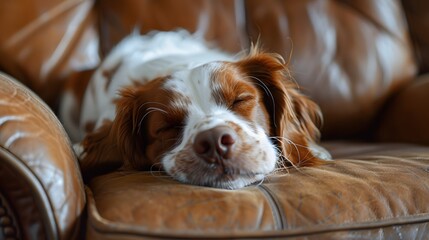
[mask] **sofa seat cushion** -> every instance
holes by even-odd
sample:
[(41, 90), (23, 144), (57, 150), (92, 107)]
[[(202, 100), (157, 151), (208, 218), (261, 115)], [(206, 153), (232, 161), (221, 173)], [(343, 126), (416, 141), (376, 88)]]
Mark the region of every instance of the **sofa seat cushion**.
[(236, 190), (224, 190), (183, 184), (173, 180), (162, 172), (116, 172), (94, 178), (87, 188), (88, 204), (88, 239), (147, 238), (205, 238), (209, 236), (213, 238), (233, 237), (237, 238), (280, 237), (302, 237), (318, 239), (324, 237), (393, 238), (397, 237), (414, 238), (428, 236), (429, 210), (429, 148), (410, 145), (389, 144), (327, 143), (326, 147), (331, 150), (335, 160), (323, 166), (312, 168), (291, 169), (278, 172), (268, 177), (264, 182)]

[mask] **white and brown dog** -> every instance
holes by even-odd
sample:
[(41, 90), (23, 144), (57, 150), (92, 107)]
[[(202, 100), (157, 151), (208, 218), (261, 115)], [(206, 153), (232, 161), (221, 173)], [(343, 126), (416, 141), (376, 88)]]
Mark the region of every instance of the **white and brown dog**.
[(69, 132), (73, 132), (82, 147), (80, 154), (82, 167), (88, 169), (104, 162), (121, 162), (123, 168), (150, 170), (153, 165), (160, 165), (172, 177), (183, 182), (200, 185), (232, 189), (239, 188), (261, 180), (278, 166), (288, 164), (299, 167), (317, 165), (330, 154), (316, 144), (320, 133), (317, 126), (321, 119), (320, 111), (317, 105), (299, 92), (295, 83), (290, 80), (287, 68), (279, 55), (263, 53), (255, 47), (244, 57), (232, 56), (216, 49), (209, 48), (206, 43), (184, 31), (172, 32), (157, 32), (142, 36), (135, 34), (124, 39), (107, 57), (91, 79), (85, 91), (78, 125), (73, 124), (68, 110), (74, 100), (69, 94), (64, 97), (62, 119)]

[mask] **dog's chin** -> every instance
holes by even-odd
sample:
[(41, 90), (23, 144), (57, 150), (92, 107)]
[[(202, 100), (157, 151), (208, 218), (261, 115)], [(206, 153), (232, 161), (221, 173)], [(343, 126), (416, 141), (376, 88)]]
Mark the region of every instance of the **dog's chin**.
[(268, 173), (258, 173), (239, 171), (239, 170), (227, 172), (222, 172), (218, 171), (208, 168), (202, 168), (189, 173), (181, 172), (177, 172), (172, 173), (167, 171), (173, 178), (183, 183), (201, 186), (224, 189), (230, 189), (230, 190), (242, 188), (248, 186), (252, 184), (257, 184), (262, 182)]
[(262, 182), (264, 178), (275, 170), (277, 157), (275, 148), (268, 144), (266, 148), (260, 147), (255, 147), (247, 151), (237, 151), (234, 156), (228, 159), (221, 159), (217, 158), (209, 160), (198, 155), (188, 148), (177, 148), (164, 155), (161, 162), (164, 170), (173, 178), (181, 182), (189, 184), (216, 188), (229, 189), (238, 189), (253, 184), (257, 184)]
[[(240, 175), (224, 174), (220, 176), (206, 176), (206, 181), (201, 181), (200, 179), (196, 179), (190, 178), (183, 182), (189, 184), (215, 188), (226, 189), (232, 190), (242, 188), (250, 185), (254, 183), (259, 183), (264, 179), (265, 175), (264, 174), (260, 174), (250, 175), (248, 174), (244, 175)], [(180, 181), (183, 179), (177, 179)]]
[(252, 184), (257, 184), (262, 182), (265, 177), (265, 174), (254, 174), (236, 175), (232, 175), (224, 174), (226, 175), (217, 176), (215, 180), (201, 184), (203, 186), (216, 188), (229, 189), (231, 190), (236, 189), (242, 188), (248, 186)]

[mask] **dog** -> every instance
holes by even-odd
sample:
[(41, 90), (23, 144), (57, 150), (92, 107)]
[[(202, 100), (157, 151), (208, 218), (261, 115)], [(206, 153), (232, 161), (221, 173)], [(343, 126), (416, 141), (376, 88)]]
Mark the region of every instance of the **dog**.
[[(317, 144), (320, 136), (318, 128), (322, 120), (321, 111), (315, 103), (300, 92), (296, 83), (292, 81), (286, 64), (280, 55), (262, 52), (258, 46), (253, 46), (247, 54), (231, 55), (210, 46), (203, 40), (185, 31), (153, 32), (146, 35), (132, 34), (120, 42), (105, 59), (92, 77), (84, 93), (79, 123), (70, 129), (84, 139), (75, 146), (83, 169), (94, 169), (98, 164), (116, 162), (124, 169), (149, 170), (158, 165), (175, 179), (185, 183), (227, 189), (236, 189), (261, 181), (278, 167), (286, 166), (303, 167), (315, 166), (330, 158), (329, 152)], [(70, 105), (70, 98), (65, 98), (65, 107)], [(70, 117), (64, 114), (65, 122), (71, 122)]]

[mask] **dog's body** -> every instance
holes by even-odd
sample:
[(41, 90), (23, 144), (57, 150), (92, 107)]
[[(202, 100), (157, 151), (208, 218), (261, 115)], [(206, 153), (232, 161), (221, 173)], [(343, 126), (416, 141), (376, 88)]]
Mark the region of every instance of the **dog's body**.
[[(83, 138), (81, 158), (83, 166), (96, 162), (121, 160), (124, 168), (149, 169), (158, 164), (169, 174), (180, 181), (194, 184), (225, 188), (239, 188), (260, 180), (275, 169), (276, 165), (283, 166), (285, 161), (296, 166), (312, 166), (318, 164), (321, 158), (329, 158), (329, 154), (316, 144), (319, 133), (316, 125), (320, 118), (319, 108), (313, 102), (298, 92), (294, 83), (288, 79), (287, 71), (280, 57), (260, 52), (255, 48), (246, 57), (236, 57), (208, 47), (205, 43), (185, 32), (157, 32), (146, 36), (132, 35), (121, 42), (109, 55), (93, 76), (84, 95), (79, 124), (74, 125), (63, 115), (63, 121), (73, 133), (79, 132), (75, 138)], [(70, 106), (66, 97), (64, 106)]]

